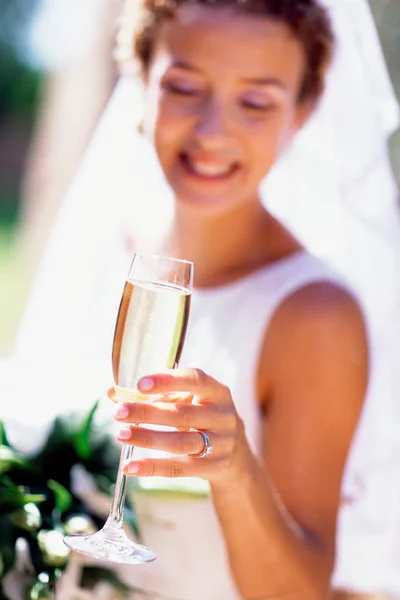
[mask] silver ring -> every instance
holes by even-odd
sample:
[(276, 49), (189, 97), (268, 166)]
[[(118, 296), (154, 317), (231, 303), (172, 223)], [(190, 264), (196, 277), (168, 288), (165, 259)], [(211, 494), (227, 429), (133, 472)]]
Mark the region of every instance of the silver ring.
[(204, 443), (204, 447), (202, 451), (196, 454), (191, 454), (190, 456), (194, 458), (202, 458), (208, 455), (213, 451), (213, 447), (210, 440), (209, 436), (204, 431), (198, 430), (198, 432), (202, 435)]

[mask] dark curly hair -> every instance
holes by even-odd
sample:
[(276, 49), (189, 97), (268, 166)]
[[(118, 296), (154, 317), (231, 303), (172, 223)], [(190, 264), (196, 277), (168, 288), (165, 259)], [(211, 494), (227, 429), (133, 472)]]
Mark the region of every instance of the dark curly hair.
[(306, 59), (306, 69), (299, 95), (299, 101), (307, 100), (316, 101), (324, 89), (325, 74), (332, 58), (334, 46), (334, 37), (329, 16), (318, 0), (125, 0), (117, 42), (116, 57), (121, 66), (132, 63), (132, 59), (136, 59), (141, 75), (145, 75), (151, 59), (154, 43), (160, 25), (167, 19), (173, 19), (176, 11), (181, 6), (187, 4), (199, 4), (215, 8), (229, 8), (240, 14), (261, 15), (285, 23), (302, 45)]

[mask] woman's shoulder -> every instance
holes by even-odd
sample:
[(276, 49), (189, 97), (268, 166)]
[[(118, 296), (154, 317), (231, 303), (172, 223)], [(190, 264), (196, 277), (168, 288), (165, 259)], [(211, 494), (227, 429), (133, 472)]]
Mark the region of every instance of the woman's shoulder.
[[(310, 353), (329, 349), (331, 352), (343, 350), (344, 345), (353, 344), (358, 348), (366, 345), (366, 333), (363, 312), (358, 302), (350, 290), (339, 281), (329, 280), (311, 282), (295, 291), (282, 301), (271, 320), (269, 331), (270, 342), (274, 347), (274, 354), (279, 357), (281, 349), (287, 360), (291, 353), (298, 361), (301, 355), (294, 350), (300, 350), (303, 357)], [(288, 352), (288, 345), (292, 350)]]
[(275, 329), (279, 331), (280, 340), (285, 333), (296, 331), (300, 340), (307, 334), (313, 333), (326, 343), (339, 342), (341, 336), (348, 337), (352, 332), (364, 335), (364, 319), (361, 307), (353, 294), (347, 286), (339, 280), (328, 280), (312, 281), (296, 290), (281, 302), (271, 322), (271, 330)]
[(368, 344), (365, 320), (362, 310), (355, 297), (340, 281), (326, 280), (311, 282), (303, 287), (297, 289), (283, 300), (276, 310), (269, 324), (260, 360), (260, 372), (264, 390), (280, 386), (284, 380), (286, 388), (290, 379), (297, 386), (308, 377), (312, 378), (314, 373), (316, 382), (321, 373), (325, 373), (325, 381), (356, 379), (363, 385), (367, 377), (368, 367)]
[[(322, 319), (330, 319), (341, 316), (350, 317), (349, 313), (361, 315), (361, 308), (354, 294), (346, 283), (333, 271), (327, 266), (326, 273), (329, 277), (318, 279), (311, 279), (302, 286), (296, 289), (283, 300), (276, 313), (276, 318), (287, 320), (303, 321), (305, 317), (314, 320)], [(322, 266), (318, 271), (324, 273), (326, 267)]]

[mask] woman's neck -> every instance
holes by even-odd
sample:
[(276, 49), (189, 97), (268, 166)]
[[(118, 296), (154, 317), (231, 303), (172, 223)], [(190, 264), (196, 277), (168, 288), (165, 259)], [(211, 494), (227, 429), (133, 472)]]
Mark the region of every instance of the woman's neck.
[(298, 245), (286, 231), (265, 209), (261, 203), (255, 203), (234, 210), (227, 214), (210, 218), (200, 218), (178, 207), (171, 229), (163, 250), (171, 255), (193, 261), (195, 265), (195, 287), (212, 287), (235, 280), (263, 265), (296, 250)]

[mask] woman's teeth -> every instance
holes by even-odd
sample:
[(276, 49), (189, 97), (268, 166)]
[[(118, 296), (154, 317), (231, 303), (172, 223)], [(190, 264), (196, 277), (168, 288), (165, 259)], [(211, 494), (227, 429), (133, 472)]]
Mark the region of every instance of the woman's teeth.
[(187, 162), (191, 169), (196, 173), (202, 176), (209, 177), (220, 177), (225, 176), (233, 172), (235, 167), (233, 164), (225, 165), (210, 162), (206, 162), (198, 161), (189, 157), (186, 157)]

